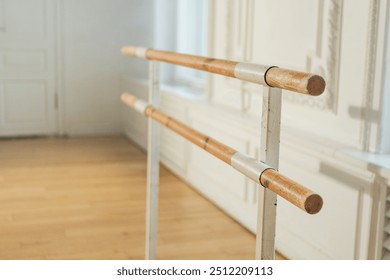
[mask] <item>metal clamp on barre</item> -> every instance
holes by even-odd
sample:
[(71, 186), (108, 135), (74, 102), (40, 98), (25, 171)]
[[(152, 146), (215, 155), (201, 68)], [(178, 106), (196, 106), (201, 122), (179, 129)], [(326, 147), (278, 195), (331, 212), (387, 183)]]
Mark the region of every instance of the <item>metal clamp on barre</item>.
[(134, 96), (128, 93), (121, 94), (121, 100), (128, 105), (146, 116), (155, 120), (216, 157), (222, 160), (249, 178), (274, 192), (309, 214), (316, 214), (321, 210), (323, 203), (321, 196), (299, 184), (284, 176), (269, 166), (237, 151), (230, 147), (225, 145), (218, 141), (191, 128), (163, 113), (146, 102), (138, 99)]

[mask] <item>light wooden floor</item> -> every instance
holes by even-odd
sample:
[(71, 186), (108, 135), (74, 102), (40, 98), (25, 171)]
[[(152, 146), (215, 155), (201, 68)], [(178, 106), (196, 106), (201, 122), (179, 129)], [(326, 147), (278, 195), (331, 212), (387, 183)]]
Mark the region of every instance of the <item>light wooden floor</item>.
[[(0, 259), (144, 259), (146, 155), (122, 137), (104, 137), (98, 138), (0, 140)], [(158, 245), (158, 259), (254, 259), (255, 237), (226, 215), (211, 203), (166, 170), (162, 168), (161, 177)]]

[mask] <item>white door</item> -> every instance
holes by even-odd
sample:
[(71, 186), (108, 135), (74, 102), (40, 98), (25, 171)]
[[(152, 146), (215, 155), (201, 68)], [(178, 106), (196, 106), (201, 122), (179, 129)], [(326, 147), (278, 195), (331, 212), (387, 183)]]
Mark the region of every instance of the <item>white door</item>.
[(0, 0), (0, 136), (43, 135), (55, 134), (56, 130), (57, 117), (55, 99), (56, 91), (55, 34), (55, 1), (49, 0)]

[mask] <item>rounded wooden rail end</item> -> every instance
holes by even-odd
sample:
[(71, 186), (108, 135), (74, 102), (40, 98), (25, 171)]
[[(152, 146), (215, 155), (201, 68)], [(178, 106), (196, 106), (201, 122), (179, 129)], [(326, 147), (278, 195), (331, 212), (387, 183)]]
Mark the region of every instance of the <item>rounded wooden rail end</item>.
[(314, 214), (318, 213), (321, 209), (323, 205), (323, 201), (320, 195), (314, 193), (310, 190), (286, 177), (285, 177), (273, 169), (267, 169), (262, 173), (260, 177), (260, 184), (269, 189), (282, 197), (301, 209), (310, 214)]
[(326, 85), (325, 80), (320, 76), (313, 74), (290, 70), (276, 67), (272, 67), (267, 71), (265, 79), (267, 84), (272, 87), (275, 87), (293, 91), (309, 95), (316, 96), (320, 95), (324, 92)]
[(306, 198), (305, 203), (305, 209), (307, 213), (312, 214), (317, 214), (322, 208), (323, 204), (323, 200), (321, 196), (317, 194), (313, 193)]

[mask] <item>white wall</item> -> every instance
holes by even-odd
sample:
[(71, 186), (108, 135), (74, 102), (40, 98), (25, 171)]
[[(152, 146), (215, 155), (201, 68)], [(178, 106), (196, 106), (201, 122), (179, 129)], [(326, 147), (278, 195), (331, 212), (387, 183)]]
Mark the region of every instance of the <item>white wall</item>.
[(85, 0), (81, 1), (71, 0), (62, 0), (59, 9), (60, 17), (60, 41), (63, 46), (58, 50), (63, 58), (60, 64), (60, 95), (62, 99), (62, 133), (73, 135), (122, 133), (120, 102), (119, 97), (122, 90), (123, 76), (131, 76), (135, 78), (143, 78), (147, 68), (141, 61), (135, 61), (131, 64), (127, 63), (127, 59), (120, 54), (121, 47), (126, 44), (150, 45), (153, 34), (153, 1), (131, 0)]

